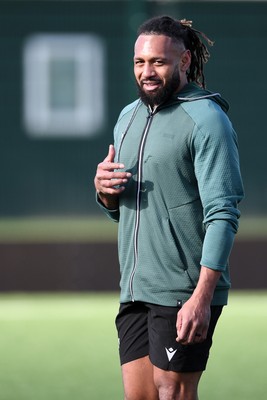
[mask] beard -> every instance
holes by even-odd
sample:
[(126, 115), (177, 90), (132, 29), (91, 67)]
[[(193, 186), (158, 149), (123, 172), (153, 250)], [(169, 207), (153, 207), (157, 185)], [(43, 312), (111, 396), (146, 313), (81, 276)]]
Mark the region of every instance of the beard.
[[(153, 107), (164, 103), (171, 98), (176, 91), (180, 84), (180, 75), (178, 70), (174, 70), (172, 77), (167, 81), (165, 85), (161, 87), (154, 91), (149, 92), (142, 89), (142, 85), (141, 87), (137, 82), (137, 88), (139, 97), (140, 97), (144, 104), (149, 105)], [(158, 81), (158, 79), (156, 78), (151, 77), (151, 78), (145, 80), (148, 81)]]

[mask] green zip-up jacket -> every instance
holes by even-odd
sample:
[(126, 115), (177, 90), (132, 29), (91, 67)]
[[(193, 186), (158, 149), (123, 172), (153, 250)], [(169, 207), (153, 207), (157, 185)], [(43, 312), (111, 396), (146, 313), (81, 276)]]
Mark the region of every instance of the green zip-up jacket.
[(202, 89), (191, 82), (171, 100), (152, 111), (139, 100), (129, 105), (122, 110), (114, 130), (114, 143), (116, 151), (116, 161), (123, 163), (132, 176), (120, 196), (118, 210), (107, 210), (98, 198), (99, 205), (110, 218), (119, 223), (118, 242), (121, 277), (121, 302), (139, 301), (168, 306), (175, 306), (183, 303), (190, 298), (197, 284), (201, 265), (222, 272), (213, 297), (212, 305), (226, 305), (230, 283), (228, 262), (238, 224), (240, 213), (237, 206), (243, 195), (236, 134), (226, 114), (229, 105), (218, 95)]

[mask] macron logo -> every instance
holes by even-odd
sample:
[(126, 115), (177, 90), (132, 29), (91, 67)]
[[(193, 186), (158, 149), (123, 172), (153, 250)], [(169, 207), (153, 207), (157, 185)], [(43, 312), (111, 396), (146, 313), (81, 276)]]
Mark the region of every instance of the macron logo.
[(168, 349), (166, 348), (165, 348), (169, 362), (170, 362), (173, 357), (177, 351), (177, 348), (175, 351), (172, 347)]

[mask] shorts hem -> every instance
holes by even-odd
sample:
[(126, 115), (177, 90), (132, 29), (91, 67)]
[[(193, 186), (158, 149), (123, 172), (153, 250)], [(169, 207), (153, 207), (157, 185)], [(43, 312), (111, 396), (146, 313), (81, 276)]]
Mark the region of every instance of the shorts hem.
[(143, 358), (149, 356), (149, 354), (147, 353), (141, 353), (137, 354), (135, 353), (133, 354), (129, 354), (125, 357), (122, 359), (120, 359), (120, 362), (121, 366), (127, 363), (138, 360), (138, 359)]
[(205, 365), (199, 366), (199, 365), (194, 367), (190, 366), (182, 366), (178, 367), (174, 365), (171, 363), (165, 364), (155, 361), (154, 362), (150, 356), (149, 355), (150, 362), (151, 360), (152, 365), (162, 370), (166, 371), (170, 371), (180, 373), (188, 373), (199, 372), (203, 372), (205, 371), (207, 366), (207, 361)]

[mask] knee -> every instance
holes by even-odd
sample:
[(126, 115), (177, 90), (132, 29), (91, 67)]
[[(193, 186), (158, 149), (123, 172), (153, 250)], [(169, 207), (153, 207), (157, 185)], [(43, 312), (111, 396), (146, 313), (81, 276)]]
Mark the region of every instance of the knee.
[(154, 382), (157, 389), (159, 395), (159, 399), (175, 399), (176, 397), (180, 392), (180, 386), (181, 386), (179, 382), (166, 374), (162, 375), (159, 375), (154, 377)]
[(190, 374), (182, 374), (176, 373), (169, 371), (164, 371), (164, 373), (158, 373), (154, 375), (154, 382), (158, 392), (160, 400), (169, 400), (180, 399), (197, 400), (198, 398), (197, 394), (198, 380), (192, 379), (194, 380), (188, 379)]
[(153, 394), (147, 392), (145, 389), (144, 391), (134, 392), (125, 392), (124, 395), (124, 400), (157, 400), (159, 399), (157, 395), (156, 396), (154, 392)]

